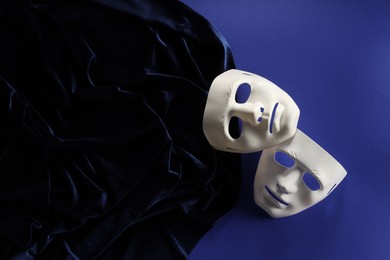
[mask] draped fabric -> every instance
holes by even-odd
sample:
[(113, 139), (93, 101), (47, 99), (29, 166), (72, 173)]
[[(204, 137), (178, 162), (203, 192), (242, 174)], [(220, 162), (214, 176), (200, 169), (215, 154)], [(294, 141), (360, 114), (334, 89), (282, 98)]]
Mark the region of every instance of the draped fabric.
[(234, 65), (228, 45), (218, 31), (203, 18), (179, 1), (125, 0), (65, 1), (0, 1), (0, 259), (184, 259), (206, 231), (235, 204), (240, 182), (238, 155), (213, 151), (202, 133), (202, 119), (209, 86), (216, 76)]

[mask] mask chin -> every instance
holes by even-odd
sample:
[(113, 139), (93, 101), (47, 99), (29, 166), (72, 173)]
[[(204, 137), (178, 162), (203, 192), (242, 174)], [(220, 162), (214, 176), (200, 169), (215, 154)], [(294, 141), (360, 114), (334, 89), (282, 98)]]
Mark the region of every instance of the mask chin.
[[(290, 96), (272, 82), (260, 76), (240, 70), (229, 70), (216, 77), (212, 83), (209, 92), (203, 118), (203, 130), (206, 137), (210, 144), (217, 150), (240, 153), (246, 153), (260, 151), (279, 144), (291, 138), (296, 132), (300, 112), (298, 107)], [(237, 130), (233, 130), (236, 126)]]
[(254, 187), (254, 198), (257, 205), (263, 209), (271, 216), (275, 218), (285, 217), (296, 214), (316, 204), (327, 197), (345, 177), (347, 173), (343, 166), (321, 147), (298, 129), (294, 137), (283, 143), (263, 151), (262, 155), (259, 162), (255, 178)]

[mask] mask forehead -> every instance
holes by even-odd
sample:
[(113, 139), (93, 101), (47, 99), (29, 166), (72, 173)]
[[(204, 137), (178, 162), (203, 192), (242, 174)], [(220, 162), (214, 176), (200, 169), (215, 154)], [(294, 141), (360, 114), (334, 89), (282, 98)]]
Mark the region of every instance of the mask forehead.
[[(339, 162), (335, 159), (320, 146), (302, 132), (298, 130), (295, 136), (291, 139), (279, 145), (263, 151), (258, 167), (255, 178), (254, 189), (254, 196), (257, 205), (264, 209), (267, 213), (273, 217), (283, 217), (292, 215), (300, 212), (314, 205), (328, 196), (335, 187), (343, 180), (346, 175), (346, 171)], [(305, 183), (304, 177), (306, 173), (313, 176), (319, 184), (318, 190), (311, 190)], [(285, 165), (275, 160), (276, 153), (282, 153), (292, 161), (292, 165)]]
[[(290, 138), (295, 134), (300, 112), (298, 107), (289, 95), (269, 80), (254, 74), (239, 70), (229, 70), (218, 76), (213, 82), (210, 88), (204, 114), (203, 123), (203, 128), (205, 135), (209, 142), (215, 149), (224, 151), (244, 153), (249, 152), (259, 151), (278, 144), (285, 141)], [(244, 102), (237, 101), (237, 92), (243, 84), (248, 86), (249, 92)], [(231, 134), (229, 128), (233, 118), (240, 122), (240, 129), (238, 137)]]

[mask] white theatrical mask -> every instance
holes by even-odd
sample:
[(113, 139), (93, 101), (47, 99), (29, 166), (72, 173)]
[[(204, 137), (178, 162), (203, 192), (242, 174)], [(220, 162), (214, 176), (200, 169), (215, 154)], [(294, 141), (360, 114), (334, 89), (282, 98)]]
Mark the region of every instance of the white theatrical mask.
[(255, 178), (254, 187), (254, 197), (256, 204), (266, 211), (269, 215), (275, 218), (284, 217), (296, 214), (314, 205), (327, 197), (344, 178), (347, 173), (343, 166), (321, 147), (298, 129), (296, 135), (291, 139), (279, 145), (263, 151), (260, 159)]
[[(260, 76), (240, 70), (230, 70), (221, 74), (214, 79), (210, 88), (205, 109), (203, 120), (203, 131), (210, 144), (217, 150), (240, 153), (245, 153), (259, 151), (279, 144), (289, 139), (295, 134), (297, 127), (300, 112), (298, 107), (290, 96), (284, 91), (270, 81)], [(236, 126), (236, 131), (232, 130)], [(237, 129), (238, 124), (240, 129)]]

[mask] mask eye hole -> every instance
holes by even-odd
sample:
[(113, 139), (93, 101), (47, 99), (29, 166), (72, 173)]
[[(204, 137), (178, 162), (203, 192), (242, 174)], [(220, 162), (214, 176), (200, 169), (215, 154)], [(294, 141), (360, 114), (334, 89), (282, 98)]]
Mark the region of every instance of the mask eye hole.
[(246, 103), (249, 98), (251, 91), (251, 86), (247, 83), (243, 83), (238, 86), (235, 96), (235, 101), (240, 104)]
[(303, 181), (310, 190), (315, 191), (319, 190), (321, 186), (319, 182), (316, 177), (312, 176), (314, 175), (306, 171), (303, 176)]
[(290, 167), (294, 166), (295, 162), (293, 158), (287, 154), (283, 152), (279, 151), (277, 151), (274, 156), (275, 161), (282, 166), (286, 167), (287, 168), (292, 168)]
[(234, 117), (231, 118), (229, 124), (229, 135), (234, 139), (236, 139), (240, 137), (242, 132), (242, 120), (239, 118), (234, 116)]

